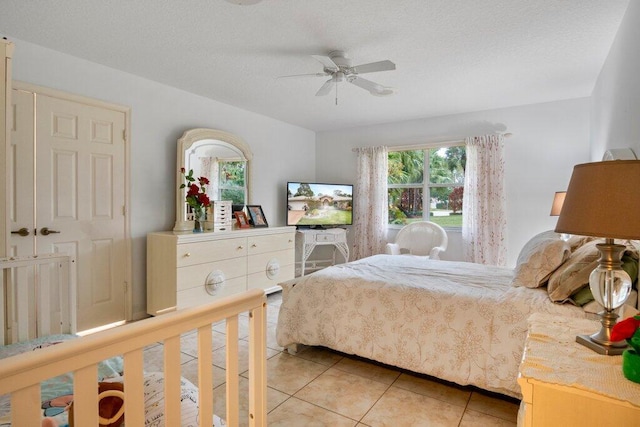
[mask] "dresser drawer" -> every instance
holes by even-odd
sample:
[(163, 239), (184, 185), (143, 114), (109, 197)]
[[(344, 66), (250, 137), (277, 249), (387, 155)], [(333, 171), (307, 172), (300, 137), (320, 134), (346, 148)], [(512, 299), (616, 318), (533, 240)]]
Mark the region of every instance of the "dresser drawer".
[(280, 283), (294, 278), (295, 268), (294, 263), (289, 265), (281, 265), (278, 271), (268, 276), (264, 271), (247, 275), (247, 289), (267, 289), (276, 286)]
[(228, 296), (242, 292), (246, 290), (246, 277), (244, 276), (238, 278), (226, 280), (224, 284), (214, 291), (214, 295), (210, 295), (205, 288), (204, 283), (200, 286), (189, 289), (183, 290), (177, 292), (177, 308), (180, 309), (199, 305), (216, 300), (222, 297)]
[(247, 272), (247, 257), (242, 258), (206, 263), (178, 268), (176, 285), (178, 291), (203, 285), (207, 276), (213, 271), (221, 271), (225, 278), (230, 279), (245, 276)]
[(276, 263), (281, 266), (294, 264), (295, 260), (295, 253), (294, 249), (290, 249), (286, 250), (274, 251), (262, 254), (250, 255), (248, 258), (247, 270), (248, 274), (267, 271), (269, 263), (272, 262)]
[(177, 267), (180, 267), (199, 264), (207, 262), (228, 259), (247, 255), (247, 242), (246, 238), (233, 238), (229, 239), (215, 240), (198, 242), (181, 244), (177, 245), (177, 250), (176, 254), (177, 260)]
[(287, 249), (293, 249), (295, 244), (295, 235), (292, 233), (285, 233), (279, 234), (249, 237), (248, 240), (248, 254), (250, 255), (282, 250)]
[(336, 241), (336, 235), (332, 233), (317, 233), (319, 234), (315, 234), (315, 241), (320, 243), (325, 242), (332, 242)]

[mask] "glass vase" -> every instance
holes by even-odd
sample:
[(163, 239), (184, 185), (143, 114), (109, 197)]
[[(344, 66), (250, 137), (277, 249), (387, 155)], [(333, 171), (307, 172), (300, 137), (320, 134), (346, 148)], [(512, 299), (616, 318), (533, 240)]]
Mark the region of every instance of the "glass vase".
[(204, 209), (200, 208), (201, 209), (195, 209), (193, 210), (194, 220), (194, 227), (193, 232), (195, 233), (199, 233), (204, 232), (204, 227), (206, 219), (206, 213)]

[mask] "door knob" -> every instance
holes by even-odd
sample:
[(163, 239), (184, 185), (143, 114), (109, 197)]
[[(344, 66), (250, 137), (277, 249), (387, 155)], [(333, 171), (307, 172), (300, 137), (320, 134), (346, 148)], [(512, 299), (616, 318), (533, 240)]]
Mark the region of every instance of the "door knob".
[(60, 233), (60, 231), (51, 230), (46, 227), (45, 227), (41, 229), (41, 234), (47, 236), (45, 235)]
[(12, 231), (11, 234), (17, 234), (21, 236), (27, 236), (31, 233), (29, 231), (25, 226), (17, 231)]

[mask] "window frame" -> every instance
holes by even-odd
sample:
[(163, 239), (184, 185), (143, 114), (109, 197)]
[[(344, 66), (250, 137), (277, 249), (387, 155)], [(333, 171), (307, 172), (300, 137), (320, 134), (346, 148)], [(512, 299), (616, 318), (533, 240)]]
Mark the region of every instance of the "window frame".
[[(417, 188), (422, 189), (423, 205), (424, 208), (424, 200), (430, 200), (431, 198), (431, 188), (464, 187), (464, 181), (461, 183), (431, 183), (430, 157), (427, 150), (438, 150), (443, 148), (458, 147), (462, 147), (466, 149), (465, 141), (448, 141), (450, 142), (420, 144), (420, 145), (388, 147), (388, 153), (404, 151), (425, 151), (423, 162), (423, 183), (397, 184), (389, 184), (387, 180), (387, 194), (390, 189), (399, 188)], [(423, 220), (430, 220), (430, 215), (431, 210), (429, 201), (426, 211), (427, 214), (425, 219), (425, 211), (423, 207), (422, 221)], [(387, 229), (400, 229), (407, 224), (391, 224), (387, 222)], [(461, 231), (461, 227), (447, 226), (442, 227), (448, 231)], [(429, 196), (425, 199), (425, 195)]]
[[(247, 171), (246, 162), (239, 158), (229, 158), (219, 162), (219, 167), (217, 179), (218, 184), (217, 193), (217, 200), (225, 200), (222, 195), (225, 190), (236, 191), (243, 194), (243, 200), (241, 204), (247, 204), (247, 188), (246, 184), (247, 178)], [(241, 163), (243, 162), (245, 163), (242, 175), (243, 185), (230, 185), (226, 183), (230, 182), (227, 180), (223, 180), (221, 176), (223, 172), (223, 168), (221, 167), (223, 163)], [(240, 204), (239, 202), (233, 201), (234, 204)]]

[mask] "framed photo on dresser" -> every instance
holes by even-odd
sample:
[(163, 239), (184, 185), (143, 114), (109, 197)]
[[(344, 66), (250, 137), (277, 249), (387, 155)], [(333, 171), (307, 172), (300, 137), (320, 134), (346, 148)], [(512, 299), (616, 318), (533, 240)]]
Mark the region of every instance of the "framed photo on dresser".
[(247, 209), (249, 213), (250, 220), (254, 227), (269, 227), (265, 217), (262, 209), (260, 205), (247, 205)]
[(250, 228), (250, 225), (247, 218), (246, 214), (242, 211), (235, 211), (234, 214), (238, 228)]

